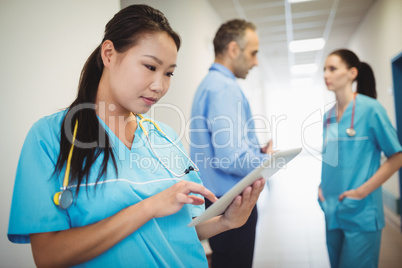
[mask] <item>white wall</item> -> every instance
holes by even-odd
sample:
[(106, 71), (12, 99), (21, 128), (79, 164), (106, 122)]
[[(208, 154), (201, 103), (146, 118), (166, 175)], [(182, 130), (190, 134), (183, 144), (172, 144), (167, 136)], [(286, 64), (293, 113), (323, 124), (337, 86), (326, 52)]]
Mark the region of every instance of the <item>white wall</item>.
[(0, 142), (0, 169), (2, 173), (0, 177), (0, 215), (0, 267), (34, 267), (30, 249), (30, 245), (14, 245), (6, 238), (11, 200), (17, 163), (22, 144), (29, 129), (34, 122), (44, 116), (55, 112), (69, 105), (76, 95), (79, 75), (85, 61), (96, 46), (101, 42), (105, 25), (120, 8), (120, 2), (116, 0), (88, 0), (84, 1), (76, 0), (65, 1), (57, 0), (2, 0), (0, 6), (0, 31), (1, 35), (0, 50), (2, 54), (2, 64), (0, 64), (0, 113), (2, 130)]
[[(182, 45), (178, 54), (177, 67), (175, 71), (169, 91), (164, 97), (149, 113), (158, 120), (167, 124), (175, 129), (184, 145), (188, 150), (188, 140), (185, 133), (187, 133), (188, 121), (191, 115), (191, 108), (195, 92), (199, 84), (207, 73), (210, 66), (214, 60), (213, 46), (212, 42), (215, 34), (222, 21), (216, 12), (207, 0), (187, 1), (189, 0), (147, 0), (146, 4), (158, 9), (166, 15), (173, 29), (179, 33), (182, 39)], [(145, 2), (140, 0), (122, 0), (121, 3), (122, 8), (132, 4), (140, 4)]]
[[(400, 27), (402, 24), (402, 0), (377, 0), (366, 15), (350, 42), (349, 47), (356, 52), (360, 59), (367, 62), (372, 66), (376, 80), (378, 95), (378, 99), (382, 105), (386, 108), (388, 115), (395, 127), (395, 118), (394, 97), (392, 93), (392, 79), (391, 60), (400, 53), (402, 52), (402, 37)], [(384, 188), (398, 197), (400, 196), (399, 189), (399, 181), (396, 173), (390, 180), (385, 183)]]

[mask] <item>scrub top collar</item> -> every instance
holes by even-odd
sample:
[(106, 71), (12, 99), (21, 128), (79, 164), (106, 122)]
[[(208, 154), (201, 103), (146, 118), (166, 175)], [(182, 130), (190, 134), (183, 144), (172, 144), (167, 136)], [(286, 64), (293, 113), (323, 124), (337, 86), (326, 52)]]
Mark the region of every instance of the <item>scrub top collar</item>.
[(337, 107), (336, 103), (330, 110), (329, 108), (326, 121), (326, 126), (329, 126), (327, 125), (337, 123), (339, 124), (345, 120), (349, 120), (348, 117), (349, 117), (349, 113), (352, 114), (352, 112), (353, 108), (354, 102), (356, 107), (357, 106), (358, 100), (360, 98), (359, 94), (356, 94), (355, 99), (355, 100), (350, 101), (341, 117), (338, 122), (337, 113)]
[[(142, 146), (146, 143), (146, 139), (145, 139), (141, 137), (145, 135), (144, 134), (142, 130), (138, 125), (134, 133), (134, 139), (132, 143), (131, 148), (127, 148), (124, 144), (109, 127), (101, 118), (97, 115), (98, 120), (109, 136), (110, 140), (115, 148), (120, 148), (120, 147), (124, 148), (129, 152), (130, 152), (134, 149)], [(150, 131), (149, 125), (144, 127), (148, 130), (146, 131)], [(137, 123), (139, 122), (139, 118), (137, 115), (136, 118)]]
[(209, 70), (211, 71), (212, 70), (218, 71), (227, 77), (232, 79), (235, 80), (236, 78), (234, 74), (226, 67), (224, 65), (217, 63), (213, 63)]

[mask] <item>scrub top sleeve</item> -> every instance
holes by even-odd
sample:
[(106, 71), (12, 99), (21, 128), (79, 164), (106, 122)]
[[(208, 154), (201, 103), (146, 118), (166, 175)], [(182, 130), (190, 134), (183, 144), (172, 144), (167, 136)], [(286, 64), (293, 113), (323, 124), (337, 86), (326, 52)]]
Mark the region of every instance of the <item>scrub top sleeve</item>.
[[(36, 233), (58, 231), (70, 228), (69, 219), (66, 212), (57, 207), (53, 202), (53, 197), (56, 192), (60, 191), (60, 182), (53, 174), (59, 151), (59, 144), (55, 136), (55, 131), (50, 129), (45, 119), (43, 119), (34, 124), (27, 136), (22, 149), (17, 169), (11, 208), (8, 233), (8, 237), (11, 242), (18, 243), (30, 243), (29, 234)], [(65, 173), (61, 171), (61, 177)]]
[(379, 147), (384, 153), (387, 158), (398, 152), (402, 152), (402, 148), (399, 142), (397, 135), (396, 129), (392, 125), (388, 117), (384, 108), (379, 104), (375, 108), (375, 112), (373, 116), (371, 116), (370, 123), (370, 131), (373, 135), (376, 143)]

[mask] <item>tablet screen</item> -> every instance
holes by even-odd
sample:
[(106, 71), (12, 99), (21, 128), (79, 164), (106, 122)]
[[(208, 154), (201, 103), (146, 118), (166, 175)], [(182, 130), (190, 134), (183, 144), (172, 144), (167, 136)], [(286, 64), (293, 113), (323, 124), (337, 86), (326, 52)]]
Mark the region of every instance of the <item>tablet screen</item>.
[(235, 185), (218, 200), (205, 210), (202, 214), (195, 218), (187, 226), (195, 226), (207, 220), (219, 215), (223, 213), (232, 202), (234, 198), (238, 195), (242, 193), (245, 188), (250, 185), (256, 180), (262, 177), (266, 179), (270, 177), (285, 166), (289, 162), (301, 152), (302, 148), (293, 149), (280, 151), (274, 153), (271, 158), (267, 159), (245, 177), (241, 180)]

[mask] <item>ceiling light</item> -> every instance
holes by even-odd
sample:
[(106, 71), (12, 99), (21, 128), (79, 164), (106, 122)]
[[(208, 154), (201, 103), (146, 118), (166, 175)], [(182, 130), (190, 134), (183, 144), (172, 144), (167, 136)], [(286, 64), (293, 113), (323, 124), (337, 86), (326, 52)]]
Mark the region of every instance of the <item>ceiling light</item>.
[(323, 49), (323, 48), (325, 44), (325, 40), (322, 38), (316, 38), (314, 39), (310, 39), (291, 41), (289, 44), (289, 50), (294, 53), (300, 52), (313, 51)]
[(288, 0), (289, 3), (293, 4), (294, 3), (298, 3), (311, 1), (313, 0)]
[(317, 64), (301, 64), (299, 65), (293, 65), (290, 70), (293, 75), (298, 75), (315, 73), (318, 69), (318, 68)]

